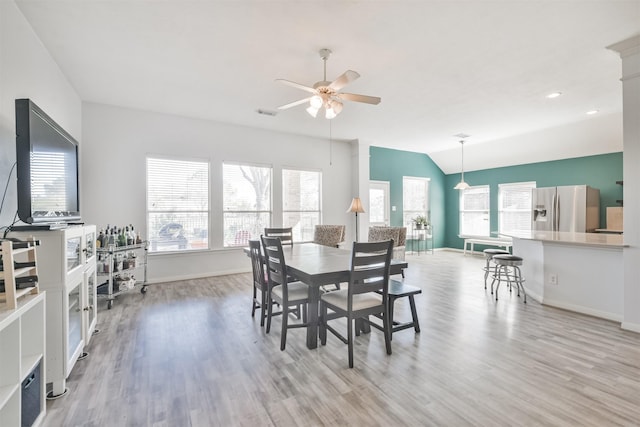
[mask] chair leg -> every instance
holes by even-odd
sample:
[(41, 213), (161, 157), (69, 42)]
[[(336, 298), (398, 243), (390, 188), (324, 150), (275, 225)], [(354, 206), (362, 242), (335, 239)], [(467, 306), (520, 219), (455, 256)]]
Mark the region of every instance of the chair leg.
[(354, 367), (353, 356), (353, 350), (354, 338), (353, 333), (354, 321), (351, 317), (347, 317), (348, 329), (348, 351), (349, 367), (352, 368)]
[(270, 332), (271, 322), (273, 314), (273, 302), (271, 298), (270, 288), (267, 291), (267, 307), (268, 305), (267, 320), (266, 332), (267, 334)]
[(327, 334), (326, 323), (328, 309), (321, 301), (320, 305), (320, 309), (319, 330), (319, 336), (321, 344), (322, 345), (326, 345), (326, 338)]
[(253, 291), (252, 308), (252, 314), (251, 312), (252, 318), (255, 316), (256, 305), (257, 291), (257, 289), (254, 283), (253, 287)]
[(393, 334), (393, 321), (395, 298), (389, 295), (388, 300), (388, 309), (387, 309), (389, 317), (389, 323), (391, 331), (390, 339), (392, 340)]
[(409, 295), (409, 300), (411, 311), (414, 327), (414, 329), (416, 333), (420, 333), (420, 328), (415, 304), (414, 295)]
[[(288, 319), (289, 312), (289, 308), (288, 304), (284, 303), (282, 305), (282, 316), (281, 339), (281, 345), (280, 347), (281, 351), (284, 351), (286, 346), (286, 339)], [(299, 310), (299, 305), (298, 308)]]
[(385, 309), (383, 315), (383, 325), (385, 340), (386, 351), (388, 355), (392, 355), (391, 340), (391, 334), (392, 336), (391, 330), (392, 326), (390, 321), (388, 309)]
[(265, 309), (266, 311), (267, 297), (266, 290), (262, 289), (261, 292), (261, 298), (260, 317), (261, 317), (260, 322), (260, 326), (263, 328), (266, 315)]

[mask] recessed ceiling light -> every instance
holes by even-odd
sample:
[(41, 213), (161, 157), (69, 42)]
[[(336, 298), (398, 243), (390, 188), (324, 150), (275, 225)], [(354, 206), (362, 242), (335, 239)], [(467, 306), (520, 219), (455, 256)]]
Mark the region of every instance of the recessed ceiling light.
[(560, 92), (554, 92), (549, 94), (545, 96), (550, 99), (556, 98), (562, 95), (562, 93)]
[(586, 114), (589, 115), (593, 115), (598, 113), (600, 111), (598, 110), (589, 110), (591, 111), (587, 111)]

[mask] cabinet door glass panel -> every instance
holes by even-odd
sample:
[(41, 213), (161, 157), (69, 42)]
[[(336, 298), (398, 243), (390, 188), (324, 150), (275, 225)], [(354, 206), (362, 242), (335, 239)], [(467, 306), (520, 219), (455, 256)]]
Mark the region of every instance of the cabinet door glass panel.
[(85, 263), (95, 255), (95, 249), (94, 251), (95, 245), (95, 232), (91, 232), (86, 234), (86, 256)]
[[(88, 274), (87, 281), (88, 311), (88, 325), (91, 325), (95, 319), (97, 306), (96, 305), (96, 298), (97, 296), (95, 292), (96, 284), (96, 273), (94, 269), (92, 272)], [(91, 333), (91, 331), (88, 332)]]
[(81, 342), (82, 338), (82, 317), (81, 290), (80, 282), (68, 295), (68, 327), (68, 339), (67, 360), (71, 358)]
[(67, 273), (81, 264), (81, 236), (76, 237), (68, 238), (66, 244)]

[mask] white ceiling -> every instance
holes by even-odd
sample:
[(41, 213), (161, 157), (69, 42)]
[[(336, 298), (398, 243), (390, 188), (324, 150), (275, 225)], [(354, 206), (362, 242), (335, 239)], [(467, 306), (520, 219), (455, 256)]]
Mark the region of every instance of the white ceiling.
[[(305, 97), (306, 93), (273, 81), (282, 78), (308, 85), (322, 79), (323, 66), (317, 50), (327, 47), (334, 51), (327, 64), (328, 81), (351, 68), (362, 75), (344, 91), (382, 97), (378, 106), (347, 102), (341, 114), (331, 122), (333, 139), (358, 139), (374, 145), (428, 153), (446, 173), (460, 172), (460, 147), (454, 134), (471, 134), (465, 146), (465, 169), (469, 170), (616, 151), (621, 151), (621, 59), (605, 47), (640, 33), (640, 0), (460, 1), (351, 1), (339, 0), (309, 1), (63, 0), (15, 0), (20, 9), (83, 100), (279, 131), (328, 138), (330, 125), (325, 118), (310, 118), (302, 105), (277, 114), (276, 118), (256, 113), (258, 109), (275, 110), (277, 106)], [(546, 93), (562, 91), (560, 98), (546, 99)], [(590, 117), (584, 113), (594, 108), (601, 112)]]

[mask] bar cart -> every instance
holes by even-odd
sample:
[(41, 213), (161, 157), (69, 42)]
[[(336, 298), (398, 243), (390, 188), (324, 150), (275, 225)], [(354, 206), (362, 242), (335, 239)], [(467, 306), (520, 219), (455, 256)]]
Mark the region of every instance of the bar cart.
[[(97, 266), (97, 274), (99, 279), (98, 294), (107, 298), (107, 308), (111, 309), (115, 298), (119, 295), (139, 287), (142, 294), (146, 294), (147, 282), (147, 264), (148, 242), (143, 240), (142, 242), (124, 246), (109, 245), (103, 248), (97, 248), (98, 259)], [(137, 278), (134, 274), (142, 274), (142, 279)]]

